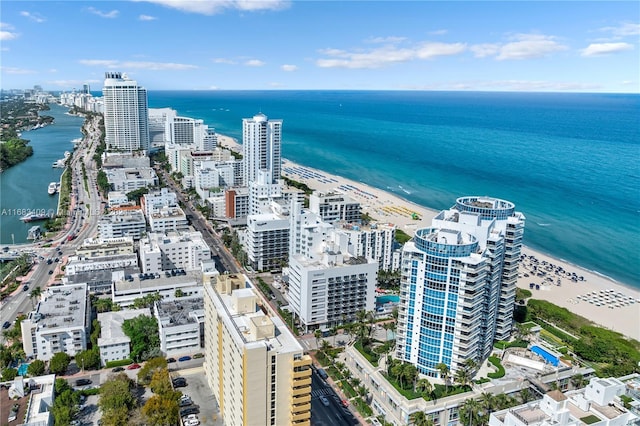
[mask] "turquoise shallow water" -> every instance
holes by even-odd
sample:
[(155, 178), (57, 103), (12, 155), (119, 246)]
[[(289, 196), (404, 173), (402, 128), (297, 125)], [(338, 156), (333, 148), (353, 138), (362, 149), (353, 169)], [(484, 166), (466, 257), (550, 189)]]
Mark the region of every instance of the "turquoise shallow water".
[[(511, 200), (527, 217), (525, 245), (608, 276), (628, 285), (640, 287), (640, 165), (640, 95), (591, 94), (440, 92), (224, 91), (150, 91), (149, 107), (173, 107), (181, 115), (200, 118), (219, 132), (241, 140), (241, 119), (263, 111), (268, 117), (283, 119), (283, 155), (293, 161), (393, 192), (409, 200), (433, 209), (449, 208), (462, 195), (488, 195)], [(51, 168), (51, 163), (72, 147), (71, 140), (80, 137), (81, 119), (62, 114), (56, 125), (25, 134), (32, 142), (36, 154), (25, 162), (0, 175), (0, 203), (2, 208), (55, 207), (55, 201), (46, 194), (47, 182), (59, 179), (60, 170)], [(13, 232), (17, 243), (25, 237), (28, 227), (17, 220), (2, 216), (0, 224), (2, 243), (10, 243)]]

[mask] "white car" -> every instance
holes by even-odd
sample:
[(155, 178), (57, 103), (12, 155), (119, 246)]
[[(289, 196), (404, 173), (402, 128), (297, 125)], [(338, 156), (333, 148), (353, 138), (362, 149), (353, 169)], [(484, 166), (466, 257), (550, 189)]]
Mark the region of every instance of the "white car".
[(197, 418), (195, 419), (183, 419), (183, 422), (184, 426), (198, 426), (200, 423), (198, 419)]

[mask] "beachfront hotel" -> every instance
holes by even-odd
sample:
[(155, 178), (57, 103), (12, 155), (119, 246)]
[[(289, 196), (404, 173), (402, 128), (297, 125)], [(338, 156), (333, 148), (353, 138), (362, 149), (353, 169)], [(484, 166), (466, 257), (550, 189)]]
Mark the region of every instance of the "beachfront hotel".
[(244, 185), (248, 186), (250, 182), (256, 181), (258, 176), (258, 171), (266, 171), (269, 176), (268, 182), (275, 183), (281, 178), (281, 136), (282, 120), (269, 120), (266, 115), (259, 113), (253, 117), (243, 119), (243, 153), (244, 168), (243, 173)]
[(225, 424), (236, 425), (309, 425), (311, 414), (311, 359), (279, 316), (273, 312), (267, 301), (261, 298), (244, 275), (220, 275), (213, 276), (204, 283), (205, 329), (205, 359), (204, 368), (207, 381), (218, 403)]
[(479, 366), (490, 354), (494, 340), (509, 338), (515, 300), (515, 285), (525, 220), (524, 216), (515, 210), (514, 203), (489, 197), (462, 197), (457, 200), (455, 206), (438, 214), (433, 220), (431, 227), (417, 230), (413, 239), (404, 246), (402, 254), (400, 300), (398, 322), (397, 357), (416, 366), (420, 373), (433, 377), (441, 377), (436, 366), (441, 363), (447, 365), (452, 374), (464, 367), (467, 360), (471, 359)]
[(105, 137), (106, 149), (128, 151), (147, 150), (149, 146), (148, 113), (147, 92), (145, 88), (138, 86), (137, 82), (128, 78), (126, 74), (118, 72), (106, 72), (103, 90)]

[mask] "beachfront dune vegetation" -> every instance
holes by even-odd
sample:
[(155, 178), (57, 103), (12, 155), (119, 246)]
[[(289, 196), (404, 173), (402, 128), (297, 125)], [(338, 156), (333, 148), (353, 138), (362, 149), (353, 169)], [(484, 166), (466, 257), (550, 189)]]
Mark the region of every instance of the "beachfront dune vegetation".
[(517, 316), (525, 321), (534, 321), (568, 347), (568, 352), (595, 369), (597, 375), (601, 377), (618, 377), (640, 371), (640, 343), (636, 340), (627, 338), (620, 333), (597, 326), (593, 322), (566, 309), (542, 300), (530, 299), (526, 306), (517, 307), (520, 312)]

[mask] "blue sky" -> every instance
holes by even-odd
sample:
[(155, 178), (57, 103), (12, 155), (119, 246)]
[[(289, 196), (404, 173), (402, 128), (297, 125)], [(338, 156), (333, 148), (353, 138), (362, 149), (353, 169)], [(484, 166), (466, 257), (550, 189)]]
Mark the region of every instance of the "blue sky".
[(262, 90), (323, 89), (352, 90), (452, 90), (610, 92), (640, 93), (640, 1), (611, 2), (543, 1), (532, 2), (390, 1), (247, 1), (229, 0), (207, 1), (156, 0), (136, 1), (3, 1), (0, 28), (0, 76), (2, 89), (29, 88), (37, 84), (48, 90), (70, 90), (88, 82), (94, 90), (101, 90), (105, 71), (123, 71), (149, 90), (178, 89)]

